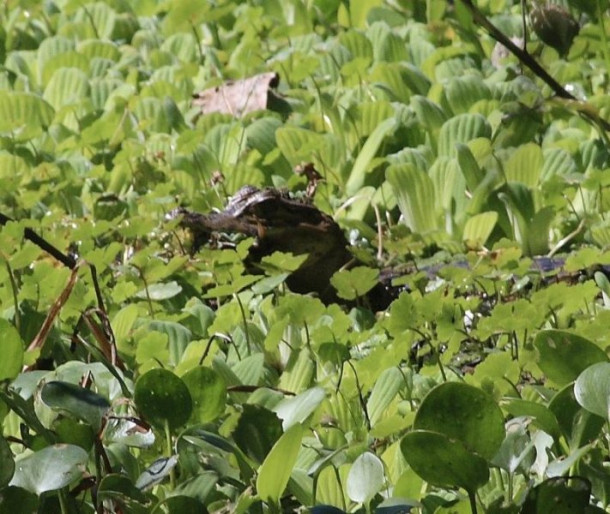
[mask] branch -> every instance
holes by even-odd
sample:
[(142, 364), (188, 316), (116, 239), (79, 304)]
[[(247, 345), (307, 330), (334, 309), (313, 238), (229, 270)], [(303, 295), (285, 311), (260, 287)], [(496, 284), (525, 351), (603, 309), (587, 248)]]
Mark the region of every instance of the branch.
[(576, 109), (580, 113), (600, 125), (605, 131), (610, 131), (610, 123), (599, 116), (591, 105), (585, 102), (580, 101), (553, 78), (526, 50), (520, 48), (510, 40), (507, 36), (491, 23), (487, 17), (473, 4), (472, 0), (460, 0), (471, 14), (474, 22), (484, 28), (490, 36), (503, 45), (537, 76), (547, 84), (558, 97), (568, 101), (577, 103)]

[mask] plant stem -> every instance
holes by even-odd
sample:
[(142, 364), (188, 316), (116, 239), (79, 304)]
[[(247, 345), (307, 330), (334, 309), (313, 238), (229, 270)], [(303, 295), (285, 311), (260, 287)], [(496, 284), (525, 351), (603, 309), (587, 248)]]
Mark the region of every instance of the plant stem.
[[(164, 425), (166, 441), (166, 454), (167, 458), (172, 458), (172, 444), (171, 433), (168, 420), (165, 418)], [(176, 482), (175, 471), (173, 467), (170, 471), (170, 484), (171, 490), (174, 490), (176, 486)]]
[(468, 495), (472, 514), (477, 514), (476, 497), (474, 492), (468, 491)]

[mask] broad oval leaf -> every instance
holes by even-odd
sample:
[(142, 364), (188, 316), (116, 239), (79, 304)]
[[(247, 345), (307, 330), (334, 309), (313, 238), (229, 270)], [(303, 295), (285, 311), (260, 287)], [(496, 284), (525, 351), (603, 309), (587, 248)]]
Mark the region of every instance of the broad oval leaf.
[(15, 472), (10, 485), (21, 487), (33, 493), (40, 495), (45, 492), (59, 489), (68, 485), (77, 479), (83, 476), (88, 458), (87, 452), (78, 446), (62, 444), (58, 444), (44, 448), (17, 461)]
[(52, 381), (44, 384), (41, 393), (41, 399), (46, 405), (54, 410), (68, 414), (74, 418), (82, 420), (89, 424), (96, 432), (100, 430), (104, 416), (107, 414), (110, 408), (110, 404), (106, 398), (89, 390), (72, 383), (57, 381)]
[(483, 458), (468, 451), (463, 444), (440, 433), (426, 430), (416, 430), (405, 435), (400, 445), (403, 456), (416, 473), (422, 478), (432, 484), (443, 487), (462, 487), (472, 494), (489, 480), (489, 471), (487, 463)]
[(610, 363), (606, 362), (601, 362), (590, 366), (579, 375), (574, 385), (574, 394), (577, 401), (583, 408), (607, 420), (610, 420)]
[(193, 408), (191, 419), (198, 423), (205, 423), (210, 422), (217, 418), (224, 411), (226, 399), (226, 384), (223, 378), (216, 372), (213, 369), (201, 366), (197, 366), (186, 373), (182, 378), (190, 392), (193, 403)]
[(538, 365), (547, 378), (559, 385), (564, 385), (575, 380), (586, 368), (593, 364), (601, 362), (608, 362), (608, 357), (604, 351), (586, 338), (568, 332), (557, 330), (544, 330), (537, 334), (533, 343), (538, 353)]
[(134, 393), (134, 400), (140, 412), (152, 425), (162, 428), (167, 424), (174, 429), (186, 423), (192, 413), (192, 400), (188, 389), (184, 382), (170, 371), (163, 369), (152, 369), (143, 375), (137, 380)]
[(356, 459), (352, 465), (348, 474), (346, 486), (348, 495), (351, 500), (360, 503), (368, 503), (382, 488), (384, 484), (384, 469), (383, 464), (379, 458), (370, 452), (365, 452)]
[(460, 441), (469, 451), (475, 453), (488, 460), (492, 458), (500, 447), (505, 435), (503, 414), (493, 398), (479, 388), (461, 382), (448, 382), (439, 385), (430, 391), (423, 400), (415, 418), (414, 429), (433, 431), (443, 434), (452, 439)]
[(0, 489), (4, 489), (10, 482), (15, 470), (15, 464), (13, 456), (9, 446), (5, 438), (0, 436)]

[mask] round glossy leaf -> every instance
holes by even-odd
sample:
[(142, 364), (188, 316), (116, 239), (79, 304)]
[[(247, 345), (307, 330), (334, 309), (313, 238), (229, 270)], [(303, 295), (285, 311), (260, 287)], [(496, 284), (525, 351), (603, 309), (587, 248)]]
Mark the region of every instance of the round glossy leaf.
[(226, 397), (226, 384), (223, 378), (217, 373), (213, 369), (201, 366), (196, 366), (181, 377), (190, 393), (193, 403), (193, 408), (191, 419), (197, 423), (204, 423), (211, 422), (224, 412)]
[(599, 434), (605, 423), (605, 418), (600, 417), (582, 408), (576, 400), (573, 384), (568, 384), (564, 388), (554, 395), (550, 402), (548, 407), (555, 415), (563, 435), (569, 442), (571, 448), (578, 448), (599, 436)]
[(367, 503), (382, 489), (384, 482), (384, 471), (383, 464), (379, 458), (370, 452), (365, 452), (356, 459), (352, 465), (349, 472), (346, 485), (349, 498), (358, 503)]
[(136, 383), (134, 395), (134, 400), (139, 410), (146, 420), (156, 427), (163, 427), (167, 421), (171, 429), (179, 427), (188, 421), (192, 411), (192, 400), (188, 389), (184, 382), (170, 371), (163, 369), (153, 369), (141, 376)]
[(607, 420), (610, 419), (610, 363), (602, 362), (589, 367), (582, 372), (577, 379), (574, 385), (574, 394), (577, 401), (583, 408)]
[(400, 445), (403, 456), (415, 472), (423, 479), (431, 484), (443, 487), (461, 487), (473, 494), (479, 486), (485, 485), (489, 478), (489, 471), (486, 460), (468, 451), (463, 444), (440, 433), (422, 430), (416, 430), (407, 434), (402, 440)]
[(20, 487), (9, 486), (2, 488), (2, 492), (0, 496), (0, 514), (11, 514), (15, 513), (26, 514), (36, 514), (38, 511), (38, 505), (39, 503), (37, 497), (33, 494)]
[(68, 485), (83, 475), (88, 458), (88, 454), (82, 448), (72, 445), (59, 444), (50, 446), (16, 461), (16, 469), (10, 485), (21, 487), (33, 493), (39, 495), (45, 492), (59, 489)]
[(426, 430), (441, 433), (452, 439), (458, 440), (470, 451), (478, 454), (488, 460), (492, 458), (500, 447), (505, 436), (504, 421), (502, 412), (491, 396), (476, 387), (458, 382), (446, 382), (432, 389), (424, 399), (415, 417), (414, 428), (420, 430)]
[(558, 330), (546, 330), (538, 333), (534, 341), (534, 345), (539, 354), (538, 365), (547, 378), (559, 385), (564, 385), (575, 380), (579, 374), (591, 365), (600, 362), (607, 362), (608, 358), (603, 350), (587, 339), (571, 333)]
[(133, 482), (125, 475), (113, 473), (104, 476), (99, 485), (97, 494), (100, 501), (109, 500), (114, 500), (118, 501), (122, 504), (128, 506), (137, 511), (138, 504), (145, 505), (149, 500), (143, 492), (135, 486)]
[(590, 501), (591, 487), (590, 483), (585, 478), (579, 477), (566, 478), (558, 477), (546, 480), (531, 490), (528, 494), (521, 511), (522, 514), (570, 514), (584, 512)]
[(41, 399), (46, 405), (54, 410), (65, 413), (74, 418), (80, 419), (91, 425), (96, 432), (100, 429), (102, 420), (110, 408), (110, 404), (106, 398), (80, 386), (71, 383), (59, 381), (52, 381), (45, 384), (41, 391)]
[(13, 475), (15, 469), (15, 465), (12, 453), (8, 444), (4, 438), (0, 436), (0, 490), (8, 485)]

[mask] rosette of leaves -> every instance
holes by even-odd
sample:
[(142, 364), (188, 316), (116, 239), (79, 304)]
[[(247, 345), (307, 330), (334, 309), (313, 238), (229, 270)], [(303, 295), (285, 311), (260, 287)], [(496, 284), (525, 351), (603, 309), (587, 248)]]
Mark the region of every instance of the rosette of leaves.
[(560, 5), (547, 2), (542, 3), (536, 2), (530, 14), (530, 18), (533, 30), (541, 40), (546, 44), (557, 50), (560, 55), (566, 55), (580, 29), (578, 22), (566, 8)]

